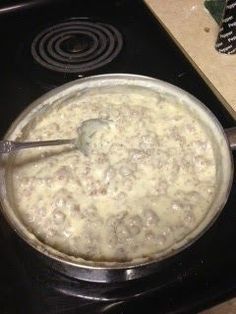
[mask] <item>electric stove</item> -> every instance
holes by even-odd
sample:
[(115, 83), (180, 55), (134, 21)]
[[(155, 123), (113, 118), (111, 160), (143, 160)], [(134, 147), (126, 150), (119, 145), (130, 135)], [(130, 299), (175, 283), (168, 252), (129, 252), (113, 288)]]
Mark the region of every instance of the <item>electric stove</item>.
[[(2, 137), (10, 124), (24, 108), (34, 100), (51, 89), (69, 81), (96, 74), (113, 73), (131, 73), (151, 76), (176, 85), (188, 91), (198, 98), (210, 108), (225, 128), (234, 126), (235, 122), (155, 19), (142, 1), (116, 0), (110, 1), (74, 0), (54, 0), (16, 1), (10, 0), (0, 5), (0, 35), (1, 40), (0, 59), (0, 89), (1, 93), (0, 120), (0, 133)], [(2, 216), (0, 216), (0, 310), (2, 314), (73, 313), (161, 313), (193, 313), (236, 295), (236, 254), (234, 248), (236, 237), (236, 219), (235, 206), (236, 190), (235, 180), (226, 206), (216, 223), (193, 245), (176, 256), (169, 259), (167, 263), (153, 275), (142, 279), (124, 283), (104, 284), (96, 284), (73, 280), (53, 271), (35, 259), (31, 250), (10, 229)]]

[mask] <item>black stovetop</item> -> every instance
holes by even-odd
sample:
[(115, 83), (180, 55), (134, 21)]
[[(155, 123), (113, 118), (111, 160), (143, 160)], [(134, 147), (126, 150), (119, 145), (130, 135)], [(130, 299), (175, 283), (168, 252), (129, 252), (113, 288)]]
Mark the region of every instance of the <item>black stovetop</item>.
[[(234, 126), (234, 121), (207, 86), (153, 17), (142, 1), (119, 0), (115, 1), (69, 0), (40, 0), (36, 1), (8, 1), (0, 5), (0, 36), (1, 40), (0, 59), (0, 93), (1, 97), (0, 116), (0, 135), (2, 136), (13, 120), (28, 104), (47, 91), (65, 82), (85, 76), (106, 73), (132, 73), (146, 75), (167, 81), (188, 91), (197, 97), (213, 111), (224, 127)], [(235, 210), (236, 187), (234, 183), (229, 199), (222, 214), (212, 228), (192, 246), (169, 261), (165, 267), (152, 276), (135, 282), (115, 285), (93, 284), (73, 281), (44, 267), (35, 260), (31, 251), (21, 243), (0, 215), (0, 248), (1, 252), (0, 267), (0, 314), (25, 313), (29, 314), (44, 313), (121, 313), (145, 313), (148, 308), (149, 313), (193, 313), (236, 294), (236, 255), (233, 244), (236, 237), (236, 215)], [(74, 73), (55, 72), (42, 67), (37, 61), (33, 60), (31, 52), (31, 43), (38, 33), (59, 23), (66, 23), (78, 18), (86, 23), (94, 22), (100, 25), (108, 24), (113, 26), (121, 33), (123, 40), (123, 48), (111, 62), (94, 70)], [(82, 50), (87, 44), (83, 37)], [(101, 297), (102, 301), (96, 300)]]

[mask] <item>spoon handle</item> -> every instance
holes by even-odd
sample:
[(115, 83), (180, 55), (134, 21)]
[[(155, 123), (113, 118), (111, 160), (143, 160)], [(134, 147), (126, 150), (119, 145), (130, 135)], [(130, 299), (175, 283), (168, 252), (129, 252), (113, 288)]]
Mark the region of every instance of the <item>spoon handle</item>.
[(28, 148), (38, 147), (43, 146), (51, 146), (67, 144), (73, 144), (75, 140), (71, 139), (60, 139), (58, 140), (39, 141), (27, 142), (19, 142), (4, 140), (0, 141), (0, 154), (9, 153), (13, 152), (17, 150)]

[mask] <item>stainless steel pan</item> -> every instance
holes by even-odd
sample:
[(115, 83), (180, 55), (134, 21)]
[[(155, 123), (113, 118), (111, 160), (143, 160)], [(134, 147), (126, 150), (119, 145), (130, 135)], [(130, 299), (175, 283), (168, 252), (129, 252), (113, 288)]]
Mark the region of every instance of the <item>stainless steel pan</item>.
[(175, 247), (169, 253), (142, 260), (137, 263), (91, 263), (87, 264), (80, 261), (73, 260), (69, 257), (49, 247), (40, 241), (32, 234), (27, 229), (23, 224), (12, 207), (7, 187), (9, 183), (7, 181), (7, 161), (2, 159), (0, 171), (1, 188), (0, 192), (1, 202), (1, 209), (10, 226), (15, 230), (19, 237), (31, 246), (35, 254), (51, 267), (72, 277), (88, 281), (99, 282), (107, 282), (124, 281), (139, 278), (151, 273), (164, 261), (169, 257), (175, 255), (198, 239), (211, 226), (218, 216), (226, 203), (231, 188), (233, 173), (233, 162), (231, 149), (236, 149), (236, 128), (224, 130), (212, 112), (197, 99), (186, 92), (174, 86), (162, 81), (148, 77), (126, 74), (110, 74), (90, 77), (74, 81), (64, 85), (51, 91), (35, 101), (21, 114), (11, 126), (5, 136), (5, 139), (15, 140), (18, 132), (31, 119), (54, 103), (61, 100), (68, 101), (72, 95), (79, 94), (86, 90), (95, 88), (98, 89), (103, 86), (112, 86), (116, 85), (123, 86), (132, 86), (150, 89), (158, 93), (168, 94), (180, 101), (185, 103), (201, 115), (205, 123), (214, 135), (214, 140), (218, 149), (217, 159), (219, 174), (219, 183), (218, 192), (206, 218), (201, 225), (200, 229), (194, 231), (190, 239)]

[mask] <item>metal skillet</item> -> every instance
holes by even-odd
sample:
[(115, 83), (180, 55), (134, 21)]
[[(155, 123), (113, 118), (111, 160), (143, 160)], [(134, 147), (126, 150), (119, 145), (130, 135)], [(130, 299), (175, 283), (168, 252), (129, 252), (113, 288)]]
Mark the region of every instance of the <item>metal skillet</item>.
[(27, 108), (22, 113), (11, 126), (5, 136), (4, 140), (16, 140), (17, 135), (24, 126), (41, 112), (58, 103), (70, 101), (70, 98), (75, 96), (79, 97), (84, 91), (93, 90), (99, 91), (100, 87), (128, 86), (138, 88), (145, 88), (161, 95), (168, 95), (190, 107), (197, 114), (201, 115), (202, 120), (213, 135), (215, 143), (217, 147), (217, 165), (219, 173), (218, 178), (218, 191), (210, 209), (200, 227), (195, 230), (191, 233), (191, 237), (180, 243), (176, 243), (168, 252), (139, 260), (134, 262), (115, 262), (111, 263), (76, 260), (52, 248), (38, 240), (23, 224), (17, 215), (11, 203), (11, 199), (7, 179), (7, 169), (5, 159), (1, 164), (0, 175), (1, 191), (0, 189), (1, 209), (9, 224), (18, 235), (22, 239), (33, 249), (34, 254), (45, 262), (49, 266), (71, 277), (88, 281), (97, 282), (114, 282), (125, 281), (140, 278), (153, 273), (163, 263), (170, 257), (179, 253), (194, 242), (207, 231), (217, 218), (224, 207), (231, 189), (233, 174), (233, 160), (231, 150), (236, 149), (236, 127), (225, 131), (219, 122), (210, 110), (196, 98), (179, 88), (162, 81), (148, 77), (126, 74), (110, 74), (89, 77), (71, 82), (53, 90), (43, 96), (34, 102)]

